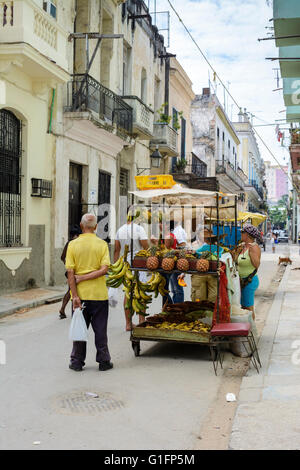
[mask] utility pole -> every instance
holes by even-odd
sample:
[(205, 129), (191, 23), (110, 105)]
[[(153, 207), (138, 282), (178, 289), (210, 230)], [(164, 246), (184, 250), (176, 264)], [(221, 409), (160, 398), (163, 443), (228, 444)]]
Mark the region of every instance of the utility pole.
[(169, 113), (169, 92), (170, 72), (170, 60), (172, 57), (176, 57), (176, 54), (167, 53), (159, 56), (159, 58), (161, 58), (165, 59), (165, 98), (164, 96), (165, 106), (164, 112), (168, 117)]

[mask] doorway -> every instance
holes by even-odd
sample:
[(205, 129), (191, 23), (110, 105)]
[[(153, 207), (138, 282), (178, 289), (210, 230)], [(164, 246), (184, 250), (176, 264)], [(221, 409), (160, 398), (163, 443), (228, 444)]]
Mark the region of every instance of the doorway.
[(82, 166), (74, 163), (70, 162), (69, 173), (69, 237), (71, 228), (75, 225), (79, 225), (82, 217)]
[(99, 171), (98, 190), (98, 227), (97, 234), (104, 240), (108, 243), (110, 243), (110, 239), (109, 235), (110, 231), (110, 222), (111, 212), (110, 208), (111, 196), (111, 175), (105, 172)]

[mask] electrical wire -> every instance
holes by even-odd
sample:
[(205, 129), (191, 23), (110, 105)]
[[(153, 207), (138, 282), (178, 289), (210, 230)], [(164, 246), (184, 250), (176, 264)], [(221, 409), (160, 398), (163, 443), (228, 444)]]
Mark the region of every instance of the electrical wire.
[[(242, 109), (239, 105), (226, 86), (223, 82), (221, 78), (211, 64), (199, 45), (194, 38), (170, 0), (167, 0), (171, 8), (175, 14), (185, 30), (197, 48), (208, 65), (214, 74), (214, 80), (215, 82), (217, 77), (223, 87), (231, 98), (232, 100), (239, 110)], [(273, 153), (254, 127), (252, 126), (254, 132), (273, 158), (277, 163), (282, 171), (286, 174), (294, 189), (298, 192), (298, 190), (294, 183), (288, 174), (284, 169)]]

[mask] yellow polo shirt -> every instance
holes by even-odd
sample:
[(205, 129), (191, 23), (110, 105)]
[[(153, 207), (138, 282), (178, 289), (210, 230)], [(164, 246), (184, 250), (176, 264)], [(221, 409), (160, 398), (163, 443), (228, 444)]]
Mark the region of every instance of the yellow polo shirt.
[[(70, 242), (68, 246), (65, 265), (67, 270), (72, 268), (76, 274), (79, 275), (87, 274), (93, 271), (96, 271), (105, 265), (110, 266), (110, 261), (109, 252), (107, 243), (102, 240), (93, 233), (85, 233)], [(108, 289), (107, 291), (105, 276), (103, 276), (96, 279), (84, 281), (77, 284), (77, 291), (78, 295), (81, 300), (108, 300)]]

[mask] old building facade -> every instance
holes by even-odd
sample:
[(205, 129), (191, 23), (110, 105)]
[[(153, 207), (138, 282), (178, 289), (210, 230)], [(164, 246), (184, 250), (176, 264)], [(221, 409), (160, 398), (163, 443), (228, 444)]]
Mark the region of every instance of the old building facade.
[(241, 152), (241, 163), (243, 172), (247, 177), (245, 184), (245, 190), (247, 202), (247, 209), (251, 212), (264, 212), (264, 202), (266, 199), (265, 167), (258, 145), (253, 128), (246, 110), (240, 110), (238, 117), (240, 121), (232, 123), (241, 142), (240, 154)]
[(207, 176), (215, 180), (215, 188), (225, 193), (237, 194), (238, 199), (238, 206), (239, 210), (245, 210), (245, 205), (244, 186), (247, 179), (242, 167), (242, 157), (240, 153), (240, 140), (235, 129), (223, 108), (216, 95), (211, 93), (211, 88), (205, 88), (201, 95), (197, 95), (192, 104), (191, 118), (193, 129), (193, 153), (202, 161), (207, 165)]
[(56, 89), (69, 81), (69, 63), (68, 58), (73, 51), (68, 39), (68, 31), (72, 30), (75, 13), (73, 0), (45, 2), (38, 0), (0, 1), (0, 4), (0, 159), (0, 293), (51, 282), (51, 246), (52, 242), (54, 175), (53, 161), (56, 143), (51, 131)]
[(155, 25), (144, 2), (139, 0), (69, 0), (65, 1), (18, 0), (0, 3), (0, 124), (1, 128), (0, 247), (0, 289), (7, 291), (43, 284), (59, 284), (64, 281), (64, 269), (60, 256), (72, 226), (79, 223), (83, 213), (89, 211), (98, 216), (100, 236), (112, 243), (117, 227), (123, 222), (128, 202), (128, 191), (135, 188), (134, 175), (152, 172), (150, 155), (158, 148), (163, 158), (163, 168), (169, 157), (177, 155), (177, 133), (169, 123), (160, 120), (160, 112), (169, 100), (170, 58), (166, 52), (163, 39)]

